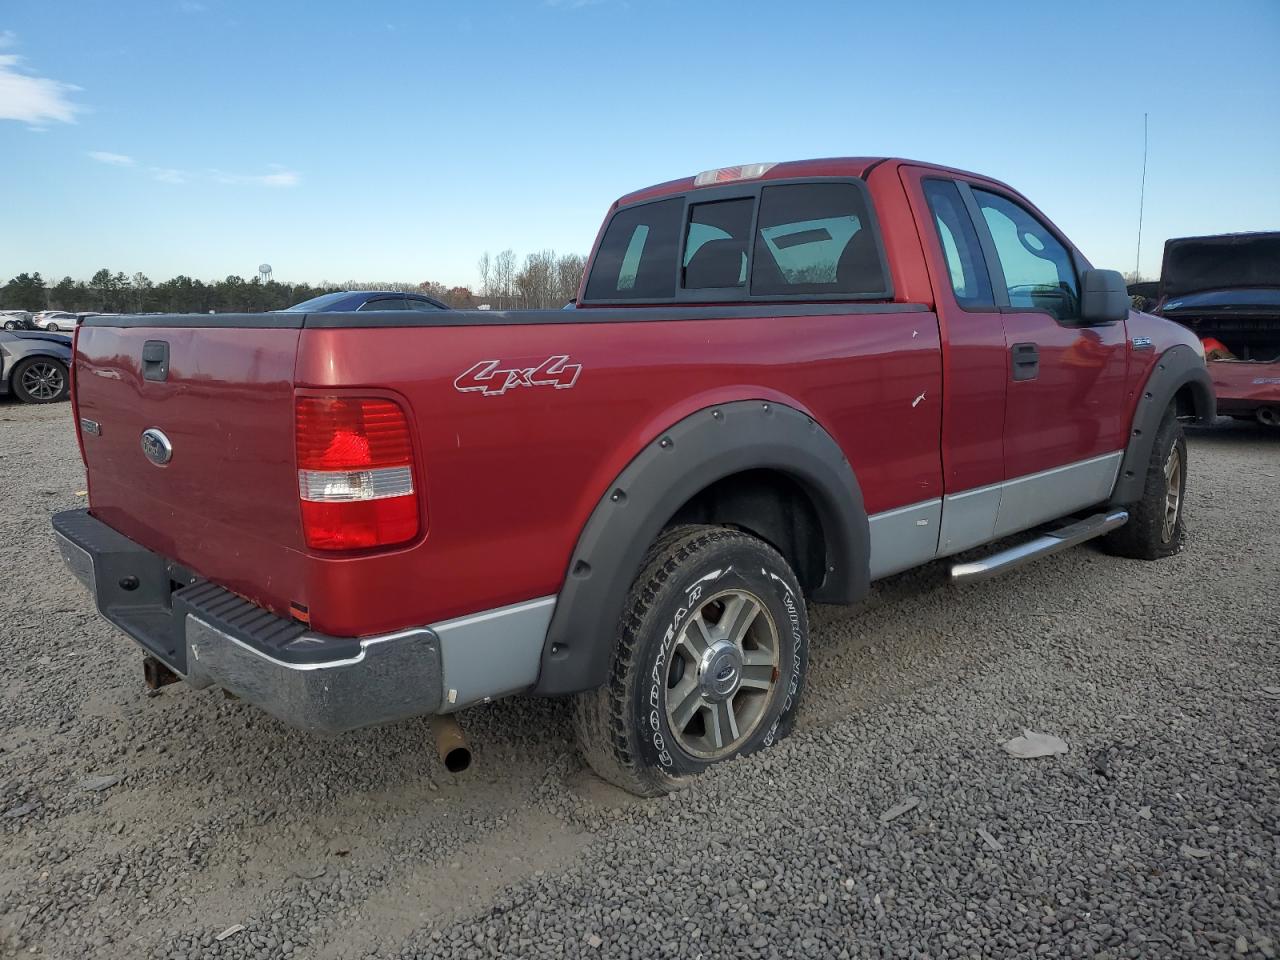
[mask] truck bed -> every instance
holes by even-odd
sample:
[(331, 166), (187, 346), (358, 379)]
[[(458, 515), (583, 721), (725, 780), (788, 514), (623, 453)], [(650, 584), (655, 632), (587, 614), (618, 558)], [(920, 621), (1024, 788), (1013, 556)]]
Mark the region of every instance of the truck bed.
[[(570, 553), (588, 515), (630, 456), (669, 424), (712, 403), (747, 396), (824, 410), (824, 425), (850, 455), (870, 513), (940, 496), (940, 344), (936, 317), (922, 304), (798, 304), (479, 312), (153, 316), (92, 318), (80, 329), (75, 371), (77, 416), (100, 424), (100, 434), (83, 433), (91, 513), (134, 540), (281, 616), (306, 616), (314, 628), (336, 636), (371, 635), (554, 594), (563, 582)], [(308, 549), (302, 540), (293, 430), (296, 397), (333, 394), (390, 397), (407, 410), (415, 441), (424, 528), (413, 542), (390, 550), (334, 553)], [(154, 426), (172, 439), (173, 462), (159, 469), (142, 456), (138, 437)], [(142, 376), (142, 355), (148, 340), (169, 343), (169, 376), (161, 383)], [(571, 381), (524, 382), (521, 374), (559, 356), (581, 370)], [(919, 431), (903, 431), (886, 410), (910, 410)], [(489, 363), (506, 388), (480, 378)]]

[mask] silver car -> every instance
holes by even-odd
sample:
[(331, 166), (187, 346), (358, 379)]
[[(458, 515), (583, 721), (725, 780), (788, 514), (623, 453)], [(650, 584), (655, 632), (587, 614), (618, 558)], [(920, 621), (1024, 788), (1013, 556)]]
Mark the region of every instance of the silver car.
[(72, 357), (72, 342), (69, 335), (40, 332), (0, 331), (0, 396), (11, 393), (23, 402), (40, 404), (57, 402), (68, 398), (70, 391), (69, 371)]
[(76, 327), (78, 320), (78, 315), (72, 312), (47, 310), (35, 313), (32, 317), (32, 322), (37, 329), (53, 332), (70, 331)]

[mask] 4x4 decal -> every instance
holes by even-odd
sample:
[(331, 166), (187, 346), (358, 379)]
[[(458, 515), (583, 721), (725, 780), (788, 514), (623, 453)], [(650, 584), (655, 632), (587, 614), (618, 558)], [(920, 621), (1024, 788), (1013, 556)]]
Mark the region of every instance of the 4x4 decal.
[(516, 387), (552, 386), (557, 389), (567, 389), (574, 386), (581, 371), (581, 364), (570, 364), (568, 355), (557, 355), (539, 361), (524, 359), (512, 361), (507, 364), (500, 360), (485, 360), (477, 363), (454, 380), (454, 387), (461, 392), (479, 392), (485, 396), (499, 396)]

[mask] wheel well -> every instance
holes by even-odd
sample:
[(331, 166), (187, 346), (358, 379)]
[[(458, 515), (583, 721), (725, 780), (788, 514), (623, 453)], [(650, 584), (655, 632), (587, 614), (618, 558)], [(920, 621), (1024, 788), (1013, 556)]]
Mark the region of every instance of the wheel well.
[(1197, 416), (1196, 399), (1190, 384), (1186, 384), (1177, 391), (1174, 397), (1175, 415), (1179, 418), (1191, 418)]
[(802, 587), (807, 592), (822, 584), (826, 571), (826, 544), (817, 510), (810, 496), (796, 480), (781, 471), (765, 469), (740, 472), (718, 480), (693, 496), (674, 513), (668, 524), (703, 523), (733, 526), (760, 537), (780, 552), (792, 567)]

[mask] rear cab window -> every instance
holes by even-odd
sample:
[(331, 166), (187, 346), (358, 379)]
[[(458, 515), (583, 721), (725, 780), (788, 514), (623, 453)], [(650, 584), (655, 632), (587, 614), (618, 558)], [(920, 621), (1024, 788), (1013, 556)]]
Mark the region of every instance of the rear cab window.
[(758, 181), (694, 189), (685, 194), (620, 209), (613, 216), (605, 230), (592, 265), (583, 302), (715, 302), (788, 300), (890, 300), (893, 294), (875, 215), (863, 181), (833, 178), (801, 181)]
[(639, 205), (618, 211), (611, 220), (599, 245), (586, 289), (586, 300), (661, 300), (673, 298), (675, 289), (676, 258), (679, 245), (679, 233), (684, 204), (683, 198), (678, 197)]

